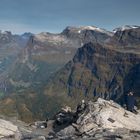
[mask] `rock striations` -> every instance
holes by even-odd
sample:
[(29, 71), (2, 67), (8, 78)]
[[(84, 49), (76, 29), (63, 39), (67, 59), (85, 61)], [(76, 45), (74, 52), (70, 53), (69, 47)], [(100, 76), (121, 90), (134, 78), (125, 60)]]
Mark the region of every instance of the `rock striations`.
[(87, 98), (97, 97), (101, 97), (107, 99), (112, 99), (119, 102), (123, 95), (127, 93), (129, 89), (130, 91), (132, 88), (137, 96), (139, 95), (139, 90), (138, 83), (140, 83), (139, 79), (140, 73), (139, 69), (140, 67), (140, 55), (136, 53), (129, 53), (125, 51), (121, 51), (117, 49), (115, 49), (111, 47), (103, 47), (105, 46), (99, 44), (87, 43), (82, 47), (77, 50), (77, 52), (74, 57), (73, 60), (66, 64), (64, 68), (56, 74), (54, 78), (48, 87), (46, 91), (46, 95), (47, 93), (49, 94), (49, 90), (51, 86), (52, 91), (50, 91), (54, 95), (56, 90), (56, 94), (57, 96), (57, 91), (61, 91), (60, 93), (64, 92), (71, 97), (80, 98), (80, 96), (83, 96)]
[(86, 108), (82, 114), (80, 115), (75, 123), (73, 123), (64, 129), (59, 131), (56, 135), (58, 139), (97, 139), (95, 140), (102, 139), (108, 140), (115, 139), (113, 140), (122, 139), (126, 139), (128, 140), (133, 139), (135, 140), (140, 138), (140, 113), (137, 114), (137, 115), (130, 112), (126, 110), (116, 103), (110, 100), (110, 101), (105, 100), (100, 98), (95, 102), (93, 102), (89, 101)]

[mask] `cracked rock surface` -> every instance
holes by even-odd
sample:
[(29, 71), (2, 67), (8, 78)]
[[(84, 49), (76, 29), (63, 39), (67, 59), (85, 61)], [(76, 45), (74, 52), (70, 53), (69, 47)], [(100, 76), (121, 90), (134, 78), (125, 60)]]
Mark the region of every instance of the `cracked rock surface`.
[(79, 117), (75, 123), (73, 123), (67, 127), (58, 132), (56, 136), (56, 139), (108, 139), (113, 139), (117, 140), (121, 139), (126, 140), (134, 139), (135, 140), (140, 139), (140, 113), (136, 114), (133, 113), (126, 110), (116, 103), (112, 101), (108, 101), (100, 98), (95, 102), (88, 102), (86, 109), (84, 111)]

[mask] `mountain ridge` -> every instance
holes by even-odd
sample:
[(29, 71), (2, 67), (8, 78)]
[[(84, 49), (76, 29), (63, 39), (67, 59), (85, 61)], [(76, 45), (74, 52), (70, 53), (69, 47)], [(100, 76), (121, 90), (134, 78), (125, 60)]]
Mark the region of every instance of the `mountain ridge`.
[[(55, 112), (60, 109), (63, 105), (67, 104), (75, 107), (78, 102), (84, 98), (84, 99), (88, 100), (88, 98), (95, 99), (99, 96), (108, 99), (112, 99), (121, 103), (124, 98), (123, 92), (126, 94), (128, 90), (133, 89), (139, 102), (139, 82), (140, 76), (139, 71), (140, 67), (139, 62), (140, 46), (139, 48), (140, 40), (138, 39), (140, 36), (140, 32), (138, 28), (126, 30), (124, 31), (113, 33), (113, 36), (95, 30), (100, 30), (96, 27), (92, 27), (86, 26), (86, 29), (81, 26), (82, 30), (79, 34), (79, 28), (73, 27), (69, 29), (67, 28), (59, 34), (43, 33), (36, 35), (31, 35), (26, 45), (20, 53), (11, 69), (6, 74), (6, 83), (3, 89), (8, 89), (8, 95), (0, 100), (1, 110), (0, 108), (1, 113), (13, 115), (18, 114), (20, 119), (24, 119), (26, 121), (30, 121), (48, 116), (52, 117)], [(35, 109), (38, 111), (36, 115)], [(23, 117), (27, 115), (27, 118)]]

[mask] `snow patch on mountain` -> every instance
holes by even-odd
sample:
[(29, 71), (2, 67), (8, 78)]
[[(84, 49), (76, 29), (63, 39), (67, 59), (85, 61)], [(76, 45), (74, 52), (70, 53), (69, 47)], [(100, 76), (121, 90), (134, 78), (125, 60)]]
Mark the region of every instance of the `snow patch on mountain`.
[(102, 33), (108, 34), (110, 36), (114, 35), (112, 34), (113, 33), (108, 31), (104, 29), (103, 29), (93, 26), (80, 26), (78, 29), (78, 33), (82, 33), (80, 32), (84, 30), (89, 30), (96, 31)]
[(140, 28), (140, 26), (132, 25), (125, 25), (121, 27), (119, 27), (113, 30), (114, 34), (115, 33), (118, 31), (123, 31), (133, 29)]

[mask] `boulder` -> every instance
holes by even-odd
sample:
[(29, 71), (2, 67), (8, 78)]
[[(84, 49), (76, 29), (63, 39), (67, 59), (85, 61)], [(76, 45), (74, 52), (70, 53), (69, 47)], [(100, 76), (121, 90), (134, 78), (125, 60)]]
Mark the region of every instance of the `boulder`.
[(0, 139), (6, 138), (7, 139), (13, 138), (14, 139), (19, 140), (21, 136), (20, 132), (19, 131), (17, 126), (8, 121), (1, 119), (0, 120)]
[(71, 137), (75, 135), (75, 128), (74, 127), (70, 125), (70, 126), (67, 127), (63, 130), (58, 133), (59, 137), (61, 137), (61, 135), (63, 139), (63, 136), (69, 137)]
[(34, 122), (34, 126), (37, 128), (41, 128), (42, 129), (47, 128), (47, 120), (43, 121), (40, 121)]
[(58, 125), (70, 125), (73, 121), (74, 123), (75, 117), (75, 112), (72, 111), (71, 108), (66, 106), (66, 108), (62, 108), (60, 112), (58, 112), (55, 116), (55, 124)]

